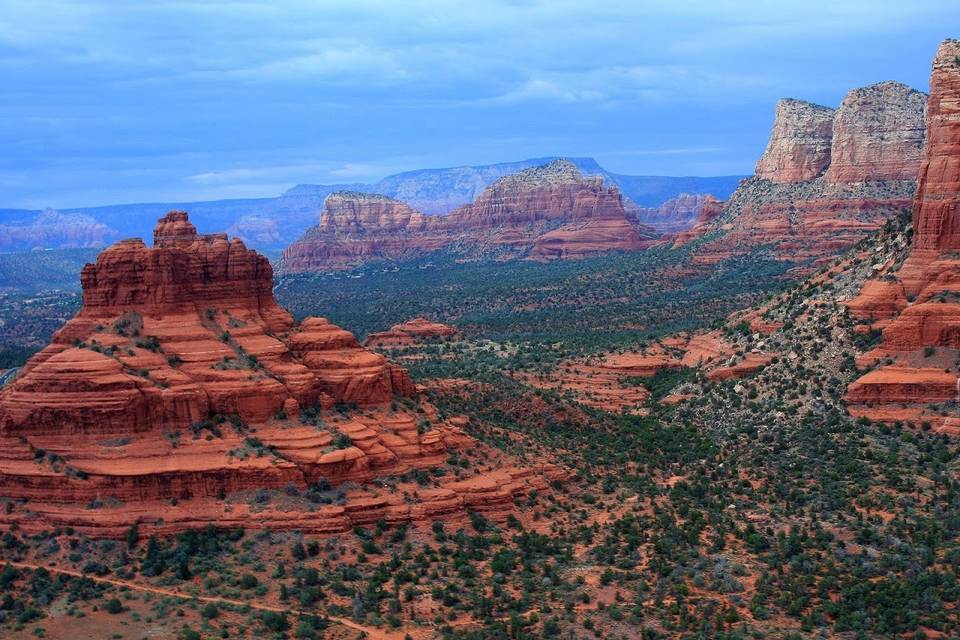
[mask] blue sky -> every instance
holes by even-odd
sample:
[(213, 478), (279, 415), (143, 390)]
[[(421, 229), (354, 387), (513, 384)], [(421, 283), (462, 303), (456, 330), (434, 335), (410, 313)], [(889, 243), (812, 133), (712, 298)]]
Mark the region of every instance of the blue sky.
[(152, 2), (0, 0), (0, 207), (61, 207), (130, 202), (271, 196), (297, 183), (369, 181), (407, 169), (507, 161), (546, 155), (592, 156), (611, 171), (636, 174), (705, 175), (749, 173), (767, 138), (776, 98), (787, 95), (835, 106), (849, 88), (892, 78), (926, 91), (931, 58), (940, 39), (960, 36), (960, 3), (956, 0), (715, 2), (571, 2), (563, 0), (437, 2), (382, 0), (276, 2)]

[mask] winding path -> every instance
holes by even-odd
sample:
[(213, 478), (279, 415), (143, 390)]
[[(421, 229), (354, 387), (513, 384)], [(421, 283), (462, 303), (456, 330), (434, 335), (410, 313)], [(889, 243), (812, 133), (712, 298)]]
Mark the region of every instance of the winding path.
[(50, 567), (31, 563), (8, 561), (4, 563), (19, 569), (35, 570), (42, 569), (52, 573), (87, 579), (95, 582), (189, 601), (194, 600), (205, 603), (223, 604), (279, 613), (315, 616), (320, 617), (354, 630), (364, 632), (370, 640), (402, 640), (408, 632), (415, 637), (428, 637), (415, 633), (419, 630), (408, 630), (395, 632), (362, 625), (350, 619), (326, 615), (319, 615), (315, 612), (255, 603), (214, 596), (191, 595), (179, 591), (135, 583), (130, 581), (87, 575), (75, 570)]

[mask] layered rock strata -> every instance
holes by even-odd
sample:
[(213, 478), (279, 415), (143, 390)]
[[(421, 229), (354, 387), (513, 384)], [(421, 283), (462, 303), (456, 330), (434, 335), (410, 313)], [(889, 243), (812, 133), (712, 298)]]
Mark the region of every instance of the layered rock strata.
[(921, 163), (926, 141), (926, 95), (902, 84), (894, 82), (884, 82), (852, 90), (844, 98), (833, 119), (830, 164), (825, 176), (829, 183), (850, 183), (885, 180), (915, 180)]
[(778, 103), (776, 119), (767, 149), (757, 165), (756, 176), (743, 182), (716, 216), (677, 236), (678, 247), (699, 240), (694, 252), (694, 263), (708, 265), (762, 248), (770, 251), (777, 260), (794, 262), (806, 269), (833, 258), (910, 206), (916, 186), (915, 180), (926, 143), (926, 95), (899, 83), (885, 82), (850, 91), (836, 111), (801, 101), (783, 100)]
[[(647, 402), (650, 395), (643, 383), (660, 372), (686, 368), (695, 369), (711, 380), (726, 380), (751, 376), (764, 368), (779, 354), (756, 349), (748, 352), (739, 352), (716, 330), (668, 337), (642, 351), (611, 354), (604, 356), (563, 362), (549, 372), (534, 375), (528, 373), (522, 377), (527, 384), (572, 395), (580, 403), (603, 410), (641, 415), (648, 411)], [(678, 402), (682, 396), (673, 395), (660, 400), (666, 403)]]
[[(473, 443), (461, 430), (462, 421), (440, 419), (431, 406), (418, 400), (406, 371), (360, 345), (350, 333), (321, 318), (308, 318), (299, 324), (273, 299), (273, 274), (267, 259), (224, 235), (198, 235), (184, 212), (173, 211), (158, 222), (152, 249), (139, 240), (120, 241), (104, 251), (82, 271), (83, 307), (0, 393), (0, 498), (11, 505), (0, 511), (0, 523), (15, 523), (30, 531), (63, 524), (96, 534), (115, 535), (134, 523), (164, 531), (203, 523), (289, 526), (318, 531), (343, 530), (377, 513), (392, 521), (471, 508), (472, 494), (451, 488), (430, 493), (421, 504), (347, 502), (328, 508), (306, 503), (288, 513), (262, 508), (252, 498), (243, 506), (243, 493), (283, 489), (294, 496), (320, 481), (333, 486), (443, 463), (449, 449)], [(516, 482), (515, 490), (536, 483)]]
[(960, 351), (960, 171), (960, 40), (946, 40), (939, 48), (933, 64), (929, 97), (927, 143), (913, 207), (913, 237), (909, 256), (899, 271), (885, 270), (880, 279), (868, 283), (861, 294), (851, 302), (851, 314), (869, 322), (884, 320), (882, 343), (864, 361), (892, 359), (895, 363), (870, 372), (848, 387), (847, 397), (852, 413), (878, 419), (900, 419), (915, 422), (929, 422), (938, 428), (956, 416), (956, 403), (960, 398), (960, 381), (957, 370), (957, 356)]
[(630, 222), (619, 189), (604, 185), (600, 177), (584, 177), (571, 162), (559, 160), (544, 166), (530, 169), (502, 178), (486, 189), (474, 203), (462, 206), (445, 216), (425, 216), (399, 201), (387, 197), (346, 192), (332, 194), (327, 198), (320, 222), (284, 252), (280, 267), (286, 273), (293, 273), (350, 268), (371, 261), (401, 259), (447, 247), (466, 253), (496, 252), (501, 255), (547, 259), (587, 256), (614, 250), (633, 250), (653, 245), (656, 235), (653, 230)]
[(766, 149), (757, 164), (755, 171), (757, 177), (777, 182), (798, 182), (811, 180), (820, 174), (830, 163), (834, 109), (800, 100), (786, 98), (779, 100), (776, 106), (775, 123)]

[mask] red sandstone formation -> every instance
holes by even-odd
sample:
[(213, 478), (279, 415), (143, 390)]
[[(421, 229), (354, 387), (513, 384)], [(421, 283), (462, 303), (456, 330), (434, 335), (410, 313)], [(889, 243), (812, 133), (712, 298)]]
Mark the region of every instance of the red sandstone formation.
[(328, 197), (319, 224), (285, 250), (281, 264), (283, 270), (289, 273), (349, 268), (369, 261), (399, 259), (453, 245), (461, 250), (481, 252), (493, 249), (519, 257), (546, 259), (585, 256), (612, 250), (633, 250), (647, 247), (654, 243), (655, 232), (648, 228), (630, 223), (619, 191), (615, 186), (605, 187), (599, 177), (583, 177), (572, 163), (559, 160), (544, 166), (530, 169), (502, 178), (486, 189), (474, 203), (462, 206), (445, 216), (424, 216), (401, 202), (386, 197), (352, 193), (335, 193)]
[(427, 230), (427, 218), (400, 201), (385, 196), (348, 192), (337, 192), (328, 196), (318, 225), (309, 229), (302, 238), (287, 248), (283, 253), (282, 268), (290, 273), (349, 268), (370, 260), (405, 257), (420, 251), (430, 251), (441, 247), (447, 242), (442, 234), (432, 235)]
[(834, 109), (795, 99), (782, 99), (777, 102), (775, 120), (768, 146), (757, 164), (755, 173), (758, 177), (777, 182), (798, 182), (811, 180), (819, 175), (830, 163), (831, 141)]
[(902, 283), (894, 280), (870, 280), (865, 285), (856, 298), (847, 303), (851, 316), (861, 320), (882, 321), (894, 318), (908, 305)]
[[(336, 506), (254, 514), (250, 505), (237, 504), (245, 490), (305, 487), (323, 477), (335, 485), (442, 463), (449, 448), (472, 443), (455, 419), (441, 420), (430, 405), (411, 399), (416, 393), (406, 371), (360, 346), (352, 334), (320, 318), (308, 318), (298, 325), (273, 299), (273, 274), (267, 259), (224, 235), (198, 236), (186, 213), (173, 211), (158, 222), (152, 249), (139, 240), (121, 241), (106, 250), (82, 272), (84, 306), (0, 393), (0, 494), (15, 504), (0, 520), (32, 531), (59, 524), (113, 536), (135, 522), (164, 532), (207, 522), (253, 526), (289, 526), (316, 531), (342, 530), (370, 518), (394, 521), (439, 515), (476, 506), (474, 494), (454, 487), (429, 492), (417, 503), (364, 500)], [(502, 490), (519, 492), (540, 483), (523, 479)], [(346, 411), (343, 407), (356, 404), (363, 410)]]
[(413, 346), (418, 343), (452, 336), (458, 333), (457, 329), (441, 323), (433, 322), (425, 318), (419, 317), (393, 326), (387, 331), (369, 334), (364, 345), (371, 348), (378, 347), (384, 348)]
[[(960, 243), (960, 40), (946, 40), (939, 48), (933, 64), (928, 110), (927, 146), (913, 208), (913, 243), (910, 254), (894, 280), (871, 281), (851, 304), (851, 313), (857, 317), (891, 318), (884, 328), (882, 345), (872, 356), (893, 357), (897, 364), (870, 372), (849, 387), (847, 397), (853, 414), (888, 420), (891, 406), (910, 411), (896, 414), (913, 422), (930, 421), (939, 428), (945, 423), (946, 413), (933, 405), (960, 398), (960, 386), (954, 354), (960, 347)], [(945, 349), (946, 363), (940, 356)]]
[(650, 394), (644, 386), (627, 378), (633, 377), (614, 367), (608, 367), (605, 362), (597, 365), (576, 361), (559, 364), (556, 369), (546, 374), (525, 374), (520, 377), (524, 382), (534, 387), (556, 391), (565, 394), (569, 394), (581, 404), (598, 409), (619, 413), (623, 412), (635, 415), (644, 415), (648, 412), (644, 406)]
[(726, 380), (745, 377), (757, 372), (762, 369), (771, 362), (775, 354), (763, 353), (748, 353), (743, 359), (724, 366), (720, 366), (708, 372), (707, 377), (712, 380)]
[(884, 82), (850, 91), (843, 100), (833, 119), (830, 165), (826, 173), (826, 181), (847, 183), (883, 180), (915, 180), (919, 169), (925, 145), (926, 111), (926, 95), (897, 82)]
[(703, 223), (677, 237), (676, 247), (706, 236), (694, 250), (694, 262), (706, 266), (730, 257), (747, 254), (761, 247), (768, 248), (776, 259), (815, 265), (844, 251), (909, 206), (915, 190), (914, 178), (924, 146), (924, 94), (897, 83), (886, 82), (849, 92), (837, 111), (791, 99), (778, 103), (777, 117), (766, 152), (758, 163), (756, 177), (743, 182), (718, 215), (711, 211), (713, 222)]
[(694, 261), (699, 264), (713, 264), (729, 257), (747, 254), (758, 248), (768, 247), (776, 259), (804, 264), (829, 260), (854, 245), (867, 235), (882, 228), (887, 221), (909, 207), (914, 187), (912, 182), (893, 181), (859, 184), (852, 186), (827, 183), (821, 179), (810, 183), (775, 184), (753, 178), (746, 181), (730, 199), (724, 212), (702, 235), (717, 232), (694, 250)]
[[(561, 363), (553, 370), (544, 374), (523, 376), (524, 382), (533, 386), (570, 394), (581, 404), (608, 411), (645, 414), (647, 410), (645, 406), (649, 393), (640, 380), (654, 376), (660, 371), (688, 367), (703, 371), (712, 380), (725, 380), (750, 376), (769, 364), (777, 354), (754, 351), (741, 356), (735, 354), (733, 346), (716, 330), (668, 337), (643, 351), (611, 354), (599, 359), (578, 359)], [(687, 396), (674, 394), (664, 398), (661, 402), (672, 404), (683, 400)]]
[(655, 208), (642, 208), (638, 210), (637, 218), (640, 223), (653, 228), (658, 232), (668, 234), (686, 232), (703, 221), (702, 213), (705, 206), (712, 206), (718, 202), (711, 194), (695, 194), (683, 193)]

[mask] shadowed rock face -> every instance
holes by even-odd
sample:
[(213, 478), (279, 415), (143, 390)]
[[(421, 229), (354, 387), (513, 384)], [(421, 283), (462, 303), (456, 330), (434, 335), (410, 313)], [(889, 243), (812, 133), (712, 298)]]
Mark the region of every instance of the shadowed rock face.
[[(929, 97), (927, 144), (913, 206), (913, 242), (910, 254), (894, 280), (883, 284), (869, 283), (851, 305), (851, 312), (869, 321), (881, 320), (884, 328), (881, 346), (866, 358), (872, 362), (882, 357), (893, 357), (896, 363), (871, 372), (850, 386), (846, 397), (860, 415), (883, 416), (889, 406), (903, 403), (914, 412), (904, 419), (946, 421), (926, 414), (930, 404), (958, 399), (958, 378), (955, 354), (960, 347), (960, 235), (960, 40), (946, 40), (939, 48), (933, 64)], [(879, 293), (886, 293), (889, 303), (885, 305), (876, 299)]]
[[(467, 484), (427, 492), (419, 504), (363, 497), (348, 505), (290, 513), (253, 514), (242, 504), (225, 511), (223, 497), (233, 492), (292, 485), (303, 488), (322, 478), (336, 485), (442, 463), (448, 449), (473, 442), (458, 429), (466, 419), (440, 419), (433, 407), (419, 400), (406, 371), (360, 345), (352, 334), (321, 318), (308, 318), (298, 325), (272, 298), (273, 274), (267, 259), (224, 235), (198, 235), (185, 212), (173, 211), (157, 223), (152, 249), (139, 240), (122, 241), (109, 248), (83, 270), (84, 306), (0, 393), (0, 492), (5, 498), (29, 500), (29, 506), (0, 514), (0, 523), (16, 523), (30, 531), (64, 524), (93, 533), (116, 535), (135, 522), (163, 532), (215, 522), (227, 526), (277, 526), (329, 532), (382, 518), (398, 522), (486, 508), (509, 509), (514, 496), (549, 482), (528, 470), (501, 471), (491, 491)], [(91, 499), (109, 502), (101, 509), (88, 509)], [(179, 509), (170, 508), (170, 499), (184, 501)]]
[(560, 160), (501, 178), (485, 190), (474, 203), (462, 206), (445, 216), (424, 216), (400, 201), (383, 196), (346, 192), (331, 194), (327, 199), (319, 224), (308, 231), (303, 238), (286, 249), (281, 264), (282, 271), (290, 273), (347, 268), (369, 261), (400, 259), (454, 245), (476, 253), (495, 250), (519, 257), (546, 259), (584, 256), (615, 250), (632, 250), (650, 246), (656, 234), (651, 229), (630, 224), (619, 189), (605, 186), (600, 178), (583, 176), (572, 163)]

